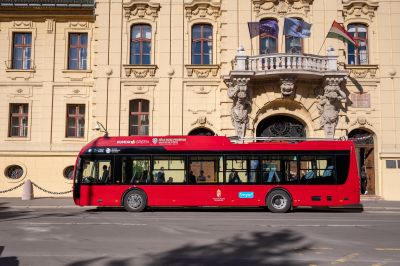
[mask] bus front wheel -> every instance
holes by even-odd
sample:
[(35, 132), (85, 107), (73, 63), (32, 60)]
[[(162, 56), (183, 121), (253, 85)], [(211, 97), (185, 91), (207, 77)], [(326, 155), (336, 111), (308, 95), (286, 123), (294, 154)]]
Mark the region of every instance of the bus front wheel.
[(291, 199), (288, 193), (282, 190), (274, 190), (268, 195), (267, 200), (267, 206), (270, 211), (274, 213), (284, 213), (289, 211), (291, 207)]
[(147, 204), (147, 198), (144, 192), (137, 190), (132, 190), (125, 195), (124, 200), (124, 207), (127, 211), (132, 212), (139, 212), (143, 211)]

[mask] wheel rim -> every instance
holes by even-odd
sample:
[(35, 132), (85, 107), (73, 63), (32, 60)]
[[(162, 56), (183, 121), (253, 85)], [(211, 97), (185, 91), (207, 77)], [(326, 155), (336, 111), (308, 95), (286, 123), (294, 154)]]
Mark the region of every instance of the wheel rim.
[(271, 202), (272, 206), (276, 209), (284, 209), (287, 205), (287, 201), (286, 197), (283, 196), (279, 194), (278, 195), (274, 195), (271, 200)]
[(136, 194), (131, 194), (133, 195), (129, 195), (127, 201), (129, 207), (133, 209), (137, 209), (142, 205), (143, 201), (142, 197), (140, 195)]

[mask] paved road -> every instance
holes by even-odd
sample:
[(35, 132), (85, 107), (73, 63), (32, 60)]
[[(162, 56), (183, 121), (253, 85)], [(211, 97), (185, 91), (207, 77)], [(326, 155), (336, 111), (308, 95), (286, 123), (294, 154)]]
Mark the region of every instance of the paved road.
[(29, 206), (9, 206), (0, 204), (0, 265), (69, 265), (73, 266), (86, 265), (251, 265), (400, 265), (400, 208), (394, 207), (384, 208), (372, 206), (363, 212), (336, 210), (313, 210), (305, 209), (286, 214), (274, 214), (261, 209), (159, 209), (147, 211), (143, 213), (128, 213), (121, 209), (108, 209), (82, 208), (71, 206)]

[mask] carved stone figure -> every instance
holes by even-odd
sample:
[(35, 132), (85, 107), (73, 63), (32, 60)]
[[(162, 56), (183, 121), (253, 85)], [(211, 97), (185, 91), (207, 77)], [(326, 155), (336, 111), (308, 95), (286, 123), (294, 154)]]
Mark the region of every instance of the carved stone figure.
[(281, 83), (281, 87), (280, 85), (282, 95), (285, 96), (289, 96), (294, 92), (295, 82), (296, 81), (295, 78), (291, 77), (280, 78)]
[(240, 137), (244, 137), (248, 122), (248, 115), (250, 104), (247, 93), (247, 84), (249, 80), (248, 78), (238, 78), (233, 80), (233, 82), (226, 82), (229, 87), (227, 93), (230, 98), (234, 100), (233, 106), (231, 110), (231, 118), (233, 126), (235, 127), (236, 135)]
[(342, 91), (340, 87), (340, 83), (345, 79), (342, 78), (327, 78), (325, 82), (324, 95), (318, 97), (320, 101), (317, 107), (321, 116), (320, 124), (322, 129), (323, 127), (325, 132), (325, 137), (330, 138), (334, 138), (335, 129), (338, 122), (338, 117), (341, 100), (346, 98), (346, 94)]

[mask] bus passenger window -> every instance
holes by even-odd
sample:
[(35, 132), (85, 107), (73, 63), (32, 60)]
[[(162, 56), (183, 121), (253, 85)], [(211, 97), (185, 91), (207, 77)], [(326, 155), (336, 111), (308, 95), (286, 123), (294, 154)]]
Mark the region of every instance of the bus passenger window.
[(153, 164), (153, 171), (152, 175), (153, 179), (152, 181), (156, 184), (181, 184), (186, 182), (185, 175), (186, 177), (185, 164), (185, 158), (177, 156), (178, 157), (172, 156), (160, 156), (154, 157)]
[(218, 174), (223, 174), (223, 172), (217, 172), (218, 168), (222, 169), (221, 165), (222, 157), (208, 156), (192, 156), (188, 159), (190, 160), (189, 169), (189, 183), (191, 184), (218, 183)]
[(89, 183), (93, 184), (106, 183), (112, 183), (111, 161), (109, 160), (92, 160), (86, 159), (84, 160), (83, 161), (83, 172), (82, 183)]
[(262, 179), (263, 183), (279, 183), (283, 181), (282, 177), (281, 164), (280, 160), (276, 157), (266, 157), (268, 158), (263, 158), (261, 167), (263, 180)]
[(248, 169), (247, 158), (244, 156), (227, 156), (226, 159), (226, 183), (232, 184), (247, 183), (249, 179), (247, 175), (248, 175)]

